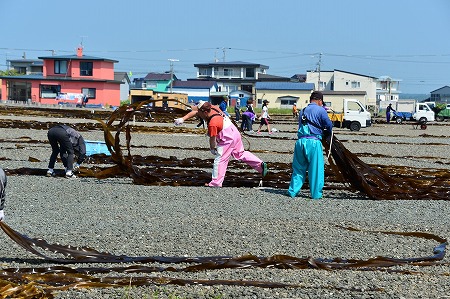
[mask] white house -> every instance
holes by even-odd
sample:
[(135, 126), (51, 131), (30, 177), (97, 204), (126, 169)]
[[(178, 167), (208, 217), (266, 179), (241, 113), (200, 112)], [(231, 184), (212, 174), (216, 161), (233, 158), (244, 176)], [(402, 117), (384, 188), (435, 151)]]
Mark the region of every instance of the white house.
[(258, 81), (260, 74), (266, 74), (266, 72), (269, 67), (261, 64), (238, 61), (232, 62), (221, 62), (203, 63), (193, 64), (197, 69), (197, 79), (208, 79), (216, 81), (218, 85), (218, 91), (229, 93), (238, 90), (246, 91), (253, 94), (255, 82)]

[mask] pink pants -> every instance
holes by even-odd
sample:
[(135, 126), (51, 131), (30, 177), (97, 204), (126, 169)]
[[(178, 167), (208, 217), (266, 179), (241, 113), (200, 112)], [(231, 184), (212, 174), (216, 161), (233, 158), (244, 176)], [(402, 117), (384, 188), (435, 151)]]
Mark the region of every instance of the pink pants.
[(232, 124), (221, 131), (217, 137), (217, 154), (214, 160), (212, 175), (212, 179), (208, 186), (215, 187), (221, 187), (224, 180), (228, 164), (231, 156), (236, 159), (245, 163), (262, 174), (262, 160), (250, 152), (245, 150), (242, 141), (240, 133), (236, 127)]

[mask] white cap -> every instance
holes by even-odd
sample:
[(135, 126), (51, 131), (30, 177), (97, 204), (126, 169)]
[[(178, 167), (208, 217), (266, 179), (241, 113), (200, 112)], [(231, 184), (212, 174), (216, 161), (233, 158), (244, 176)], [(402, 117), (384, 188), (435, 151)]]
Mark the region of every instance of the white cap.
[(200, 100), (197, 105), (197, 108), (200, 109), (203, 105), (205, 102), (205, 101)]

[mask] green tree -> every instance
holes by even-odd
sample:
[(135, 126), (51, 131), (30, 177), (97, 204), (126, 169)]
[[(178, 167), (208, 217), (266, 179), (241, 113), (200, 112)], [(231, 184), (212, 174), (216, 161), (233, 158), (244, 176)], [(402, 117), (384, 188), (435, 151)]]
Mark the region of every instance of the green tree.
[(9, 70), (0, 71), (0, 75), (3, 76), (16, 76), (20, 75), (17, 70), (13, 69)]

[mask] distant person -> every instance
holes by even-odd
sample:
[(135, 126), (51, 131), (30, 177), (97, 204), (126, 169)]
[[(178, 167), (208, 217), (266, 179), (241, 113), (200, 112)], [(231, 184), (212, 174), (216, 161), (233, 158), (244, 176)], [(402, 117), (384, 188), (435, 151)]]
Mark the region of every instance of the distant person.
[(241, 117), (240, 108), (240, 99), (238, 98), (237, 97), (234, 109), (235, 113), (235, 118), (236, 122), (240, 122), (239, 121)]
[(261, 129), (264, 125), (267, 126), (268, 132), (270, 134), (272, 134), (270, 127), (269, 121), (270, 117), (268, 110), (268, 106), (269, 102), (268, 100), (263, 100), (262, 110), (261, 114), (259, 118), (260, 120), (260, 124), (258, 128), (257, 132), (258, 134), (262, 133), (260, 131)]
[(390, 103), (386, 109), (386, 122), (389, 123), (390, 123), (391, 117), (391, 111), (395, 112), (396, 111), (392, 108), (392, 104)]
[(253, 101), (252, 99), (248, 99), (246, 105), (246, 110), (242, 115), (242, 119), (241, 128), (244, 132), (245, 131), (253, 132), (252, 125), (256, 118), (256, 116), (253, 109)]
[(227, 103), (227, 99), (225, 96), (220, 103), (219, 106), (220, 110), (227, 116), (229, 117), (230, 116), (228, 112), (227, 111), (228, 104)]
[[(54, 168), (58, 154), (59, 154), (65, 169), (65, 178), (75, 178), (73, 171), (78, 169), (80, 165), (84, 160), (86, 156), (86, 144), (81, 134), (72, 128), (66, 125), (57, 125), (49, 129), (48, 134), (48, 139), (52, 148), (52, 152), (50, 157), (47, 174), (48, 177), (54, 176)], [(74, 159), (75, 153), (77, 156), (77, 161), (74, 165)]]
[(297, 119), (298, 117), (298, 110), (296, 104), (294, 103), (292, 107), (292, 110), (293, 118)]
[(256, 116), (254, 113), (248, 110), (242, 113), (242, 120), (241, 127), (242, 131), (254, 132), (253, 131), (252, 126), (254, 119), (255, 121)]
[(87, 102), (88, 104), (89, 99), (87, 95), (83, 95), (82, 103), (82, 107), (86, 107)]
[(7, 179), (5, 171), (0, 167), (0, 221), (4, 221), (5, 217), (4, 214), (4, 210), (6, 194), (6, 189)]
[(287, 195), (293, 198), (300, 192), (306, 178), (306, 172), (308, 175), (311, 197), (313, 199), (318, 199), (322, 198), (322, 191), (324, 184), (324, 160), (321, 140), (324, 135), (328, 137), (332, 130), (332, 124), (325, 109), (323, 109), (323, 97), (322, 93), (318, 91), (314, 91), (310, 97), (310, 102), (299, 114), (298, 133), (297, 131), (298, 139), (295, 144), (292, 168), (293, 171)]
[(150, 96), (149, 101), (145, 106), (145, 115), (144, 120), (153, 120), (153, 118), (151, 112), (154, 108), (154, 102), (150, 102), (153, 100), (153, 97), (151, 97)]
[(214, 155), (214, 160), (212, 174), (212, 180), (204, 185), (211, 187), (221, 187), (224, 180), (228, 165), (231, 156), (236, 159), (245, 163), (263, 175), (263, 177), (267, 175), (268, 171), (267, 164), (252, 153), (245, 150), (242, 141), (240, 132), (227, 116), (221, 111), (219, 107), (208, 102), (200, 101), (197, 105), (192, 107), (192, 111), (181, 118), (175, 119), (175, 125), (180, 125), (186, 120), (192, 117), (198, 116), (205, 120), (207, 124), (208, 131), (210, 152)]

